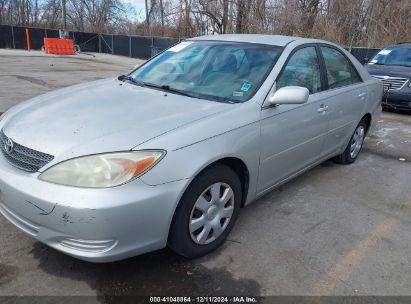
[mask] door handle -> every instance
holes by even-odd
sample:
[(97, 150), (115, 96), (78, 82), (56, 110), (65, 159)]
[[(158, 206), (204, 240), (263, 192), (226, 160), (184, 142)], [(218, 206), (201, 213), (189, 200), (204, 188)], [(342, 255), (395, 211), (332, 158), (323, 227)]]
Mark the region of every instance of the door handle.
[(324, 105), (320, 105), (322, 106), (316, 111), (321, 114), (327, 112), (329, 107)]

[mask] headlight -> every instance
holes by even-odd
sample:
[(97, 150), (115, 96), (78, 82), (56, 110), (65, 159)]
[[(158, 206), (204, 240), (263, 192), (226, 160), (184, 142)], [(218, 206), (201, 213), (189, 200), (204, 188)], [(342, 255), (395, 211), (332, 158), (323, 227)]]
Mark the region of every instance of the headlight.
[(165, 151), (142, 151), (114, 153), (94, 155), (77, 158), (62, 162), (50, 168), (40, 175), (38, 178), (44, 181), (69, 186), (89, 188), (105, 188), (118, 186), (144, 174), (159, 162), (165, 156)]

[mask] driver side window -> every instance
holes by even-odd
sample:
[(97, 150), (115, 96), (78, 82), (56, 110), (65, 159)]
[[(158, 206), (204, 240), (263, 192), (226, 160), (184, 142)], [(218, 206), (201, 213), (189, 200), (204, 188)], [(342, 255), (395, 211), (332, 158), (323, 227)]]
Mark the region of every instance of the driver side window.
[(319, 63), (315, 47), (305, 47), (295, 52), (289, 60), (277, 81), (276, 86), (277, 89), (288, 86), (298, 86), (307, 88), (311, 94), (321, 91), (321, 75)]

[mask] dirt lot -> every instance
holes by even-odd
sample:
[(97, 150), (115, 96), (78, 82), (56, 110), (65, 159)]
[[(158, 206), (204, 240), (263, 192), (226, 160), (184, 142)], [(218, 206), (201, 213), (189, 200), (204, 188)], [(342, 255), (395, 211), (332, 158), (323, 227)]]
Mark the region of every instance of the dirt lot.
[[(78, 261), (34, 241), (0, 217), (0, 295), (89, 295), (94, 302), (102, 302), (107, 295), (297, 295), (411, 295), (411, 115), (384, 113), (380, 118), (378, 126), (367, 139), (366, 145), (356, 164), (349, 166), (342, 166), (326, 162), (269, 194), (254, 204), (242, 210), (237, 224), (225, 245), (216, 252), (204, 258), (192, 261), (180, 257), (167, 250), (152, 253), (120, 262), (102, 265)], [(130, 69), (141, 61), (127, 58), (106, 55), (65, 57), (45, 56), (37, 52), (0, 51), (0, 112), (19, 102), (52, 89), (84, 81), (118, 75)]]

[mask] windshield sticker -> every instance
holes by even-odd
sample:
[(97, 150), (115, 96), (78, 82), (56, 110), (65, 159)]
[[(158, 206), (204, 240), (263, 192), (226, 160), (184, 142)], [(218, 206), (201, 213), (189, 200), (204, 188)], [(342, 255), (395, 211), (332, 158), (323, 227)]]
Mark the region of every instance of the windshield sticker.
[(388, 55), (393, 51), (391, 50), (383, 50), (378, 53), (380, 55)]
[(234, 93), (233, 91), (233, 96), (236, 97), (243, 97), (244, 96), (244, 92), (239, 92), (235, 91)]
[(251, 89), (252, 85), (251, 83), (246, 82), (242, 85), (241, 90), (241, 91), (246, 92), (247, 92)]
[(168, 51), (177, 53), (178, 52), (179, 52), (187, 47), (193, 43), (194, 42), (183, 42), (179, 44), (178, 44), (173, 47), (169, 49), (168, 50)]

